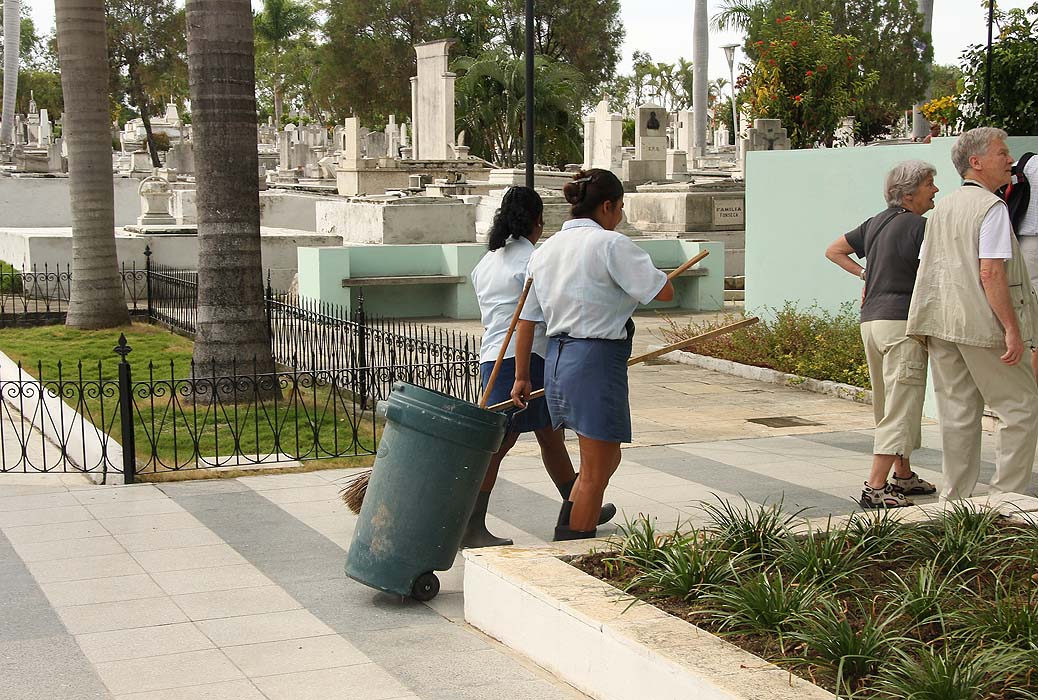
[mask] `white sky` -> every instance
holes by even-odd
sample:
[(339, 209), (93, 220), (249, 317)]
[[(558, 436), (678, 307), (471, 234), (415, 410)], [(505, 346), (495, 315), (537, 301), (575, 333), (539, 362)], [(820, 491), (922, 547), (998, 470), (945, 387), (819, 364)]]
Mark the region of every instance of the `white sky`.
[[(627, 33), (621, 71), (629, 71), (631, 54), (636, 50), (648, 51), (656, 61), (675, 63), (679, 57), (691, 58), (692, 0), (621, 0), (622, 14)], [(980, 0), (934, 0), (933, 38), (936, 63), (957, 65), (961, 51), (970, 44), (986, 42), (986, 13)], [(727, 63), (720, 45), (742, 42), (742, 36), (733, 33), (711, 32), (711, 49), (709, 71), (710, 77), (728, 77)], [(51, 31), (54, 23), (54, 6), (52, 0), (22, 0), (31, 7), (33, 17), (42, 32)], [(1028, 6), (1032, 0), (998, 0), (998, 6), (1002, 9)], [(720, 0), (708, 0), (710, 17), (716, 13), (721, 5)], [(253, 0), (253, 5), (262, 5), (257, 0)]]

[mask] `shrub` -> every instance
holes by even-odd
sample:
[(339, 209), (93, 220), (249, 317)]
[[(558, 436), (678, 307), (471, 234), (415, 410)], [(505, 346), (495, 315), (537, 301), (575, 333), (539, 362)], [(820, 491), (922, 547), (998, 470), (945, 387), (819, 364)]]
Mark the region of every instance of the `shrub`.
[[(840, 382), (864, 388), (871, 388), (864, 348), (861, 341), (859, 316), (852, 303), (844, 303), (836, 313), (819, 309), (816, 305), (801, 311), (794, 303), (788, 303), (781, 308), (773, 311), (773, 317), (749, 327), (696, 345), (694, 349), (696, 353), (816, 379)], [(728, 314), (723, 320), (680, 325), (670, 320), (663, 333), (668, 342), (676, 342), (740, 320)]]
[(155, 145), (157, 151), (166, 152), (170, 150), (170, 139), (167, 133), (161, 132), (152, 132), (152, 139)]
[(21, 293), (23, 289), (21, 274), (8, 262), (0, 260), (0, 294), (14, 294)]

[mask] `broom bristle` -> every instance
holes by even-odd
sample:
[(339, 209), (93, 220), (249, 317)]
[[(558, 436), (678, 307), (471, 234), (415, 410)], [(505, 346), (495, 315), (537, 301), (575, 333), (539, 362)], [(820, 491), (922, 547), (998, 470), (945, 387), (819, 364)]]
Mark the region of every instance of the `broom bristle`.
[(355, 477), (343, 487), (340, 493), (340, 497), (353, 514), (359, 514), (361, 509), (371, 475), (371, 470), (368, 470)]

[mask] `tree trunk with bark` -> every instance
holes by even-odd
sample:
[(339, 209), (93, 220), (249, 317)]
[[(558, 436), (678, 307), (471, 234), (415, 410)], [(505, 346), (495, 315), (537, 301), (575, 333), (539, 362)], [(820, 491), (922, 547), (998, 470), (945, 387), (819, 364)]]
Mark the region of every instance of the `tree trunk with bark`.
[(147, 144), (147, 153), (152, 156), (152, 167), (162, 167), (162, 162), (159, 158), (159, 151), (155, 145), (155, 139), (152, 135), (152, 115), (147, 113), (147, 104), (142, 100), (138, 100), (137, 107), (140, 111), (140, 118), (141, 122), (144, 126), (144, 134)]
[(20, 0), (5, 0), (3, 10), (4, 60), (2, 114), (2, 123), (0, 123), (0, 143), (14, 143), (15, 111), (19, 70), (20, 30)]
[[(271, 373), (274, 369), (266, 313), (260, 244), (257, 135), (253, 31), (253, 18), (249, 0), (188, 0), (186, 7), (189, 73), (196, 166), (198, 232), (198, 318), (193, 357), (201, 375), (229, 376), (234, 369), (241, 373)], [(260, 388), (259, 394), (273, 393)]]
[(63, 135), (68, 145), (69, 176), (73, 233), (72, 279), (66, 326), (87, 329), (108, 328), (128, 323), (129, 319), (119, 269), (114, 226), (114, 190), (112, 160), (112, 147), (104, 0), (55, 0), (58, 47), (64, 103)]

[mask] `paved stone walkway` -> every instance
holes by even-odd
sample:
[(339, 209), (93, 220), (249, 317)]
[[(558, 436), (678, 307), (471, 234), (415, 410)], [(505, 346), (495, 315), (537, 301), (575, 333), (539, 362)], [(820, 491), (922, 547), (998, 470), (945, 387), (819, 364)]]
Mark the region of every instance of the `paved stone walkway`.
[[(383, 595), (343, 577), (343, 564), (355, 521), (336, 496), (346, 471), (325, 471), (302, 474), (255, 476), (226, 480), (100, 487), (59, 475), (0, 474), (0, 697), (21, 700), (286, 700), (290, 699), (559, 700), (584, 697), (464, 623), (461, 565), (441, 574), (441, 594), (427, 605)], [(607, 495), (622, 511), (618, 521), (645, 513), (667, 524), (703, 519), (696, 502), (718, 497), (753, 503), (783, 501), (790, 509), (809, 508), (811, 516), (852, 511), (869, 463), (871, 408), (798, 390), (737, 379), (682, 365), (658, 364), (631, 369), (636, 443), (628, 448)], [(548, 540), (560, 502), (537, 457), (535, 441), (523, 439), (505, 464), (491, 503), (491, 529), (526, 546)], [(935, 426), (924, 427), (925, 448), (915, 456), (917, 472), (937, 480), (940, 462)], [(772, 429), (750, 419), (796, 416), (815, 425)], [(986, 443), (984, 480), (990, 475), (992, 452)]]

